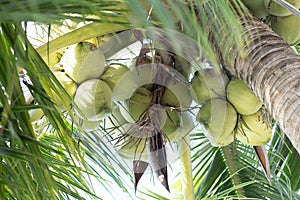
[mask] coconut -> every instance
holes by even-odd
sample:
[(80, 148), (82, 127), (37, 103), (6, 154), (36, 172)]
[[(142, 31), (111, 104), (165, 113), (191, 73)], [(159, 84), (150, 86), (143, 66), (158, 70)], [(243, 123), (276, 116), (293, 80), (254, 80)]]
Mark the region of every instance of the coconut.
[(59, 71), (54, 71), (53, 73), (58, 80), (64, 88), (68, 94), (69, 94), (72, 98), (75, 93), (77, 89), (77, 85), (76, 84), (71, 78), (66, 75), (66, 73)]
[(121, 76), (115, 84), (114, 86), (113, 93), (113, 100), (118, 101), (123, 101), (131, 97), (136, 89), (138, 88), (138, 84), (135, 77), (135, 74), (131, 70), (127, 72), (122, 76)]
[[(141, 65), (140, 65), (135, 69), (133, 69), (133, 71), (135, 78), (136, 79), (139, 86), (142, 86), (150, 83), (154, 83), (154, 79), (156, 75), (157, 71), (156, 66), (157, 68), (157, 64), (154, 64), (149, 63)], [(161, 83), (156, 83), (159, 84)]]
[(297, 16), (293, 15), (289, 15), (291, 16), (282, 17), (278, 17), (272, 16), (271, 19), (271, 26), (272, 30), (278, 34), (280, 36), (290, 45), (297, 45), (300, 41), (300, 20)]
[[(73, 97), (77, 89), (77, 85), (71, 78), (66, 75), (66, 73), (59, 71), (54, 71), (53, 73), (69, 95), (72, 97)], [(62, 109), (64, 109), (64, 106), (68, 106), (72, 103), (72, 99), (67, 99), (62, 97), (66, 96), (59, 90), (56, 92), (52, 90), (53, 92), (53, 102), (55, 102), (57, 106), (58, 106)]]
[(175, 69), (187, 79), (189, 79), (191, 71), (192, 68), (190, 63), (182, 57), (178, 55), (176, 55), (175, 60)]
[(113, 92), (115, 86), (121, 78), (123, 76), (129, 71), (129, 68), (121, 64), (113, 64), (109, 65), (101, 76), (100, 79), (106, 82)]
[(191, 81), (192, 96), (195, 101), (200, 105), (204, 104), (207, 101), (214, 98), (224, 98), (226, 95), (225, 89), (228, 82), (228, 78), (223, 74), (220, 74), (216, 72), (213, 68), (206, 68), (202, 70), (200, 70), (195, 72), (194, 76)]
[[(264, 5), (268, 13), (272, 14), (270, 15), (278, 16), (282, 17), (292, 15), (291, 11), (290, 11), (284, 7), (283, 7), (274, 1), (268, 0), (264, 0)], [(285, 0), (289, 3), (298, 9), (300, 8), (300, 1), (298, 0)]]
[(63, 52), (61, 51), (58, 51), (50, 53), (46, 56), (44, 57), (46, 58), (43, 58), (45, 62), (51, 69), (54, 68), (54, 67), (61, 59), (63, 55)]
[(238, 124), (238, 128), (236, 136), (238, 137), (236, 138), (242, 142), (242, 143), (254, 146), (262, 146), (269, 142), (272, 136), (272, 130), (271, 126), (266, 117), (266, 114), (261, 111), (259, 111), (252, 115), (243, 115), (241, 119)]
[(189, 83), (183, 78), (184, 79), (178, 79), (174, 78), (173, 80), (172, 78), (166, 87), (165, 91), (161, 99), (161, 104), (164, 106), (168, 106), (180, 109), (180, 110), (189, 108), (192, 102), (190, 87)]
[(139, 121), (146, 113), (146, 112), (149, 108), (151, 104), (152, 99), (152, 95), (150, 91), (147, 88), (139, 87), (130, 98), (122, 102), (121, 101), (120, 109), (121, 113), (126, 120), (131, 123)]
[(31, 122), (35, 122), (39, 120), (43, 117), (44, 114), (42, 109), (40, 108), (36, 108), (38, 109), (33, 109), (29, 110), (30, 123)]
[(146, 146), (146, 138), (137, 138), (129, 136), (127, 137), (129, 138), (124, 139), (123, 144), (122, 142), (121, 146), (117, 151), (120, 156), (126, 159), (135, 160), (149, 161), (148, 160), (148, 152)]
[(98, 78), (104, 72), (105, 68), (105, 58), (103, 54), (100, 49), (96, 49), (92, 44), (85, 42), (81, 42), (71, 46), (67, 49), (60, 62), (67, 74), (77, 83), (81, 83), (86, 80)]
[(238, 113), (242, 114), (243, 115), (249, 115), (253, 114), (259, 110), (261, 108), (262, 104), (260, 100), (254, 95), (248, 87), (242, 80), (235, 78), (230, 81), (227, 87), (227, 98), (230, 103), (234, 106)]
[(115, 138), (121, 135), (127, 131), (129, 124), (125, 119), (122, 114), (121, 115), (120, 109), (118, 106), (114, 106), (113, 110), (111, 115), (104, 120), (104, 127), (106, 131), (107, 132), (109, 133), (111, 137)]
[(213, 146), (225, 146), (231, 143), (234, 139), (234, 134), (233, 132), (237, 122), (237, 114), (233, 106), (223, 99), (213, 99), (206, 102), (200, 109), (195, 119), (203, 126), (203, 130), (205, 135)]
[(102, 122), (102, 120), (95, 121), (91, 121), (84, 119), (80, 118), (77, 116), (75, 116), (75, 120), (74, 120), (76, 125), (78, 125), (76, 126), (81, 128), (79, 129), (81, 129), (88, 132), (91, 131), (96, 130)]
[(269, 16), (269, 14), (266, 9), (264, 5), (264, 0), (242, 0), (242, 1), (248, 9), (252, 12), (255, 17), (259, 18), (263, 18), (267, 16), (268, 14)]
[(167, 133), (168, 141), (173, 142), (179, 140), (184, 137), (191, 132), (194, 128), (194, 123), (192, 118), (190, 114), (191, 113), (186, 112), (182, 112), (181, 114), (181, 118), (180, 125), (175, 131)]
[(181, 120), (180, 112), (175, 110), (167, 109), (162, 110), (165, 112), (166, 118), (164, 123), (162, 127), (162, 132), (167, 135), (167, 136), (175, 131), (180, 126)]
[[(75, 112), (78, 116), (84, 119), (87, 118), (87, 120), (92, 121), (97, 121), (109, 116), (111, 114), (113, 106), (112, 103), (112, 93), (109, 87), (104, 81), (97, 79), (92, 79), (82, 83), (78, 88), (75, 94), (74, 98), (74, 102), (77, 107), (76, 106)], [(77, 109), (78, 106), (80, 110)]]

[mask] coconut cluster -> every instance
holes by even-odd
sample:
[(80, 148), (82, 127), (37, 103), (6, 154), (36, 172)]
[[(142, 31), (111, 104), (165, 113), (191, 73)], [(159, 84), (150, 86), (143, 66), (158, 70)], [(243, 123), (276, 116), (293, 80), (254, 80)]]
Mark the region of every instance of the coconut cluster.
[[(300, 19), (296, 16), (289, 10), (283, 7), (274, 1), (270, 0), (241, 0), (245, 5), (253, 14), (255, 16), (259, 18), (269, 18), (270, 24), (269, 24), (273, 31), (283, 38), (289, 45), (297, 45), (300, 41)], [(290, 4), (299, 10), (300, 8), (300, 0), (285, 0)]]
[[(207, 68), (196, 71), (189, 82), (187, 76), (189, 72), (169, 67), (158, 70), (157, 63), (153, 63), (150, 58), (138, 65), (136, 59), (130, 67), (117, 63), (106, 64), (106, 59), (102, 52), (89, 42), (82, 42), (68, 47), (59, 64), (63, 70), (55, 71), (54, 74), (72, 98), (74, 104), (75, 121), (85, 130), (89, 131), (94, 129), (104, 122), (105, 127), (112, 137), (118, 152), (125, 158), (134, 159), (135, 155), (140, 155), (140, 159), (148, 159), (142, 154), (148, 154), (145, 145), (148, 137), (155, 132), (159, 131), (163, 134), (165, 143), (179, 140), (191, 131), (194, 127), (193, 119), (188, 111), (193, 100), (201, 107), (197, 114), (196, 119), (201, 125), (207, 138), (215, 146), (224, 146), (230, 144), (236, 138), (246, 144), (260, 146), (269, 141), (271, 137), (271, 129), (260, 101), (242, 81), (235, 78), (229, 81), (228, 77), (224, 74), (211, 68)], [(54, 93), (53, 101), (59, 104), (61, 94)], [(164, 91), (159, 95), (159, 99), (154, 101), (158, 89)]]
[[(181, 79), (172, 79), (165, 85), (159, 81), (154, 81), (157, 71), (157, 64), (148, 63), (132, 67), (119, 79), (114, 88), (112, 97), (119, 111), (119, 115), (113, 114), (105, 126), (115, 127), (119, 127), (123, 130), (117, 130), (113, 132), (113, 138), (122, 138), (121, 140), (117, 140), (116, 145), (119, 155), (127, 159), (140, 160), (148, 161), (148, 150), (146, 146), (147, 139), (156, 131), (160, 131), (163, 135), (165, 143), (178, 141), (192, 130), (194, 127), (193, 119), (186, 110), (190, 107), (192, 100), (189, 84), (186, 78), (175, 72)], [(153, 102), (154, 94), (157, 89), (155, 85), (161, 86), (164, 90), (159, 103)], [(161, 75), (170, 76), (167, 71), (161, 71)], [(116, 122), (114, 125), (111, 124), (112, 120)], [(125, 138), (123, 138), (125, 132)]]
[(191, 81), (191, 86), (193, 89), (193, 98), (201, 107), (197, 114), (196, 119), (201, 125), (207, 138), (213, 146), (225, 146), (234, 141), (235, 137), (243, 143), (255, 146), (261, 146), (266, 144), (271, 138), (272, 133), (270, 124), (267, 119), (266, 115), (266, 111), (262, 108), (262, 104), (258, 98), (254, 95), (248, 87), (242, 80), (235, 78), (229, 81), (226, 75), (211, 68), (207, 68), (202, 70), (196, 71)]
[[(176, 74), (177, 78), (171, 79), (165, 84), (154, 80), (157, 75), (157, 63), (153, 64), (150, 58), (144, 63), (138, 65), (133, 61), (135, 67), (117, 63), (111, 63), (107, 64), (104, 54), (92, 44), (88, 42), (83, 42), (70, 46), (66, 51), (58, 64), (60, 71), (55, 71), (54, 74), (72, 98), (74, 107), (75, 121), (83, 130), (89, 131), (95, 129), (102, 123), (112, 139), (119, 155), (127, 159), (132, 159), (147, 160), (147, 149), (145, 146), (147, 139), (154, 130), (162, 132), (165, 143), (177, 141), (186, 135), (194, 128), (193, 119), (186, 110), (190, 107), (192, 100), (189, 83), (185, 75), (190, 72), (182, 70), (169, 69), (160, 73), (167, 77), (171, 77), (170, 72)], [(153, 101), (156, 85), (160, 85), (164, 90), (160, 97), (159, 103)], [(59, 104), (59, 98), (60, 94), (53, 94), (53, 101)]]

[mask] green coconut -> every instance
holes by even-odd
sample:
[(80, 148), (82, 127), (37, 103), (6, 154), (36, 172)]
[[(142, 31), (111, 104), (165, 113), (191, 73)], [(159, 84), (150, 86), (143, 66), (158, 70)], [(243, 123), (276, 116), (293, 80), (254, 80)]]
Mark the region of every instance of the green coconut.
[(123, 142), (117, 150), (118, 154), (125, 159), (136, 160), (148, 161), (148, 152), (146, 146), (146, 138), (139, 138), (128, 136), (129, 137), (125, 138)]
[(243, 115), (241, 119), (238, 124), (237, 134), (236, 135), (238, 140), (245, 144), (251, 145), (254, 146), (262, 146), (269, 142), (272, 136), (272, 129), (270, 124), (266, 116), (262, 111), (259, 111), (252, 115)]
[(181, 120), (180, 112), (176, 110), (166, 109), (164, 109), (165, 114), (166, 118), (164, 123), (162, 127), (162, 132), (167, 136), (175, 131), (180, 126)]
[(81, 42), (76, 44), (69, 47), (66, 51), (62, 58), (60, 63), (62, 64), (65, 71), (76, 83), (81, 83), (86, 80), (98, 78), (104, 72), (105, 68), (105, 59), (104, 55), (100, 49), (96, 49), (91, 43), (85, 42)]
[(195, 119), (203, 126), (204, 133), (210, 142), (214, 146), (225, 146), (231, 143), (234, 139), (234, 132), (233, 132), (237, 122), (237, 113), (234, 108), (230, 103), (223, 99), (213, 99), (206, 102), (200, 109)]
[[(74, 98), (74, 102), (77, 107), (75, 107), (75, 114), (81, 118), (86, 119), (90, 121), (97, 121), (107, 117), (111, 114), (113, 108), (112, 101), (112, 94), (111, 90), (107, 84), (103, 81), (98, 79), (92, 79), (82, 83), (78, 88), (75, 94)], [(80, 110), (77, 109), (78, 106)]]
[(45, 62), (51, 69), (55, 68), (55, 65), (58, 64), (61, 59), (63, 55), (63, 52), (61, 51), (55, 51), (57, 52), (53, 52), (48, 55), (44, 58)]
[[(53, 73), (56, 77), (57, 79), (64, 88), (66, 91), (70, 96), (71, 97), (73, 97), (77, 89), (77, 85), (70, 77), (66, 75), (66, 73), (59, 71), (54, 71)], [(59, 90), (56, 92), (53, 91), (52, 96), (53, 102), (55, 102), (57, 106), (58, 106), (62, 109), (64, 109), (64, 106), (68, 106), (72, 103), (72, 99), (61, 98), (65, 95)]]
[(104, 120), (104, 127), (107, 132), (114, 138), (115, 138), (127, 131), (129, 123), (126, 120), (121, 113), (120, 108), (119, 106), (114, 106), (113, 110), (111, 115)]
[(181, 139), (191, 132), (194, 128), (194, 123), (190, 113), (188, 112), (182, 112), (181, 115), (181, 119), (180, 124), (176, 129), (175, 131), (167, 133), (168, 141), (173, 142)]
[(266, 9), (264, 5), (264, 0), (242, 0), (242, 1), (248, 9), (252, 12), (255, 17), (259, 18), (263, 18), (267, 16), (268, 14), (269, 16), (269, 14)]
[(161, 99), (161, 104), (164, 106), (168, 106), (173, 107), (180, 110), (188, 109), (190, 106), (192, 102), (190, 87), (189, 83), (183, 79), (174, 79), (176, 78), (170, 80), (170, 81), (167, 85), (164, 93)]
[(224, 98), (226, 95), (226, 86), (228, 82), (228, 78), (223, 74), (218, 73), (212, 68), (206, 68), (202, 70), (200, 70), (195, 72), (194, 76), (191, 81), (192, 96), (196, 103), (200, 105), (204, 104), (207, 101), (211, 99), (218, 98)]
[(290, 45), (298, 45), (296, 44), (300, 43), (300, 20), (297, 16), (293, 15), (289, 15), (291, 16), (282, 17), (278, 17), (272, 16), (271, 19), (271, 26), (272, 30), (278, 34), (281, 37)]
[(230, 103), (234, 106), (238, 113), (239, 113), (243, 115), (249, 115), (253, 114), (258, 111), (261, 107), (262, 103), (248, 87), (242, 80), (235, 78), (230, 81), (227, 87), (227, 98)]
[(176, 55), (175, 60), (175, 69), (187, 79), (189, 79), (191, 71), (192, 68), (190, 63), (182, 57), (178, 55)]
[[(77, 89), (77, 85), (76, 84), (71, 78), (67, 76), (65, 72), (58, 71), (54, 71), (53, 73), (58, 80), (64, 88), (68, 94), (72, 97), (73, 97)], [(60, 96), (59, 94), (58, 96)]]
[(129, 71), (129, 68), (121, 64), (113, 64), (109, 65), (101, 76), (100, 79), (104, 81), (108, 84), (112, 91), (114, 90), (115, 86), (121, 78), (123, 76)]
[[(278, 16), (282, 17), (292, 15), (291, 11), (290, 11), (284, 7), (283, 7), (274, 1), (272, 0), (264, 0), (264, 5), (268, 13), (272, 14), (270, 15)], [(300, 1), (298, 0), (285, 0), (289, 3), (298, 9), (300, 8)]]
[(43, 110), (40, 108), (36, 108), (38, 109), (33, 109), (29, 110), (29, 114), (30, 120), (31, 122), (35, 122), (41, 119), (44, 115)]
[(135, 73), (131, 70), (127, 72), (122, 76), (121, 76), (115, 84), (114, 86), (113, 93), (113, 100), (118, 101), (123, 101), (130, 98), (136, 90), (139, 87), (135, 77)]
[(158, 64), (145, 63), (147, 64), (140, 65), (135, 69), (133, 69), (134, 76), (139, 86), (147, 85), (147, 84), (155, 82), (154, 81), (154, 79), (156, 75), (157, 71), (156, 69), (157, 65)]
[(127, 121), (132, 123), (135, 122), (139, 121), (145, 115), (151, 104), (152, 98), (152, 94), (147, 88), (139, 87), (133, 94), (130, 98), (122, 102), (121, 101), (120, 110), (123, 116)]
[(95, 130), (99, 127), (102, 122), (102, 120), (95, 121), (91, 121), (84, 119), (81, 118), (77, 116), (75, 116), (75, 120), (74, 118), (75, 123), (77, 126), (78, 127), (82, 130), (87, 131), (87, 132)]

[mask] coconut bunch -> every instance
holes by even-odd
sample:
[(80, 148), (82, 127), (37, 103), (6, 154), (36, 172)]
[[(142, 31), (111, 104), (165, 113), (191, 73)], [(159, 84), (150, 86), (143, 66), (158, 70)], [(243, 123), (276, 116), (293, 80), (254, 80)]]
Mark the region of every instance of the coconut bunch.
[(235, 137), (243, 143), (254, 146), (264, 146), (271, 138), (272, 133), (270, 124), (267, 117), (266, 110), (262, 108), (262, 104), (259, 99), (255, 96), (243, 81), (235, 78), (229, 81), (226, 75), (217, 72), (211, 68), (207, 68), (202, 70), (195, 72), (194, 76), (191, 81), (191, 86), (193, 89), (193, 98), (201, 107), (197, 114), (196, 120), (200, 123), (204, 131), (204, 133), (213, 146), (225, 146), (234, 141)]
[[(116, 130), (113, 135), (114, 144), (120, 156), (133, 162), (133, 166), (135, 182), (135, 189), (148, 164), (164, 187), (169, 190), (167, 175), (167, 164), (166, 143), (179, 141), (194, 128), (193, 121), (188, 110), (192, 102), (189, 83), (185, 77), (181, 73), (188, 73), (179, 66), (179, 58), (177, 63), (168, 61), (162, 58), (163, 53), (152, 57), (147, 55), (148, 50), (144, 46), (141, 50), (140, 54), (131, 64), (128, 71), (118, 81), (114, 86), (112, 98), (119, 108), (121, 117), (126, 123), (122, 124), (115, 123), (115, 127), (120, 127), (122, 131)], [(180, 63), (184, 63), (181, 59)]]
[(228, 79), (226, 75), (215, 71), (213, 68), (205, 68), (205, 69), (196, 71), (191, 81), (191, 86), (193, 90), (193, 98), (195, 102), (201, 106), (201, 107), (197, 114), (196, 119), (201, 125), (205, 135), (213, 146), (225, 146), (231, 143), (234, 139), (234, 129), (236, 125), (237, 121), (237, 113), (235, 109), (226, 99), (226, 86), (228, 83)]
[[(289, 10), (276, 3), (275, 1), (269, 0), (241, 0), (245, 5), (253, 14), (255, 16), (259, 18), (264, 18), (268, 16), (270, 19), (270, 26), (274, 32), (276, 32), (280, 36), (290, 45), (297, 45), (300, 41), (300, 19), (296, 16)], [(299, 10), (300, 8), (300, 0), (285, 0), (290, 4)]]
[[(192, 127), (192, 120), (188, 113), (183, 111), (189, 107), (192, 101), (187, 79), (181, 75), (178, 79), (170, 80), (164, 85), (165, 91), (161, 96), (160, 103), (153, 107), (153, 94), (154, 90), (153, 83), (156, 73), (155, 68), (150, 58), (146, 56), (134, 63), (135, 67), (130, 68), (119, 63), (112, 63), (106, 66), (104, 54), (92, 44), (88, 42), (82, 42), (68, 47), (66, 51), (58, 64), (62, 70), (53, 72), (54, 74), (72, 98), (75, 104), (75, 120), (81, 125), (84, 130), (90, 130), (98, 125), (105, 119), (106, 122), (115, 121), (115, 126), (108, 124), (111, 129), (115, 129), (126, 124), (138, 124), (142, 122), (143, 118), (147, 116), (154, 123), (150, 123), (153, 129), (161, 130), (164, 134), (164, 140), (168, 142), (176, 141)], [(131, 132), (131, 135), (142, 135), (130, 129), (123, 129), (122, 132)], [(53, 94), (54, 102), (59, 102), (59, 98), (60, 94)], [(116, 123), (115, 120), (122, 121), (122, 124)], [(116, 107), (119, 109), (118, 114), (115, 113)], [(149, 112), (158, 113), (155, 115), (148, 114)], [(165, 76), (172, 76), (165, 71)], [(179, 74), (175, 69), (173, 73)], [(180, 65), (178, 61), (175, 65)], [(180, 62), (183, 62), (181, 58)]]
[(234, 141), (235, 137), (244, 144), (252, 145), (265, 172), (267, 178), (270, 182), (270, 172), (268, 158), (264, 146), (271, 138), (272, 132), (270, 124), (267, 117), (266, 112), (258, 98), (254, 95), (244, 82), (235, 78), (229, 81), (226, 75), (219, 73), (212, 69), (206, 68), (195, 73), (191, 81), (191, 87), (194, 89), (193, 98), (201, 107), (197, 114), (196, 119), (201, 125), (206, 136), (213, 146), (224, 146), (228, 145)]
[(228, 101), (232, 104), (238, 113), (239, 117), (236, 134), (237, 139), (241, 141), (242, 143), (254, 146), (262, 146), (266, 144), (271, 139), (272, 135), (272, 131), (270, 121), (266, 110), (263, 106), (260, 100), (256, 97), (242, 80), (236, 78), (231, 80), (227, 86), (227, 97)]
[[(108, 83), (107, 83), (99, 78), (104, 73), (107, 68), (104, 55), (96, 46), (88, 42), (82, 42), (75, 44), (68, 47), (58, 64), (60, 71), (52, 71), (58, 80), (72, 98), (75, 103), (75, 121), (88, 129), (100, 124), (101, 119), (105, 118), (111, 114), (113, 105), (112, 98), (112, 92)], [(61, 94), (53, 93), (53, 101), (59, 105), (62, 103), (60, 98)]]
[[(141, 130), (145, 129), (151, 131), (152, 130), (161, 131), (163, 134), (163, 138), (165, 142), (174, 142), (178, 140), (190, 131), (193, 127), (193, 122), (187, 110), (191, 104), (192, 100), (188, 83), (185, 78), (181, 81), (174, 79), (172, 79), (164, 86), (155, 83), (156, 81), (153, 80), (156, 75), (155, 68), (156, 65), (151, 64), (147, 65), (142, 64), (125, 75), (120, 81), (114, 91), (113, 98), (120, 110), (121, 115), (127, 122), (136, 126)], [(154, 101), (154, 94), (157, 89), (157, 84), (165, 90), (161, 95), (159, 103)], [(147, 138), (148, 136), (146, 132), (138, 131), (134, 129), (128, 131), (129, 135), (140, 136)], [(126, 86), (131, 82), (135, 82), (136, 86), (131, 88), (130, 92)], [(164, 76), (170, 76), (166, 70)], [(120, 91), (124, 91), (122, 95), (119, 95)], [(136, 88), (133, 92), (132, 88)], [(144, 141), (141, 145), (145, 145)]]

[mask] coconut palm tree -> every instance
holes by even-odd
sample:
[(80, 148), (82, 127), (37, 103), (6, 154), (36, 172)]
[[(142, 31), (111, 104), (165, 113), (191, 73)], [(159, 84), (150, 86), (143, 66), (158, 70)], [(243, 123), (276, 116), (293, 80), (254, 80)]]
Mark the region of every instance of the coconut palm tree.
[[(300, 178), (299, 139), (299, 58), (285, 41), (273, 32), (263, 21), (252, 17), (242, 3), (233, 1), (208, 1), (203, 5), (203, 1), (181, 1), (177, 0), (151, 1), (120, 0), (116, 1), (59, 1), (19, 1), (1, 1), (0, 16), (0, 83), (1, 87), (0, 94), (1, 119), (0, 124), (0, 154), (1, 158), (0, 193), (1, 199), (106, 199), (128, 199), (136, 197), (142, 199), (167, 199), (172, 197), (179, 199), (223, 199), (227, 198), (234, 199), (250, 198), (265, 199), (299, 199)], [(199, 128), (190, 133), (190, 149), (186, 156), (191, 153), (191, 166), (182, 157), (173, 163), (174, 167), (182, 165), (181, 172), (191, 167), (192, 177), (184, 176), (182, 182), (178, 172), (168, 178), (172, 195), (149, 189), (141, 182), (135, 195), (131, 166), (117, 156), (113, 149), (106, 145), (110, 132), (102, 123), (92, 131), (86, 132), (76, 122), (71, 104), (72, 99), (53, 73), (52, 63), (56, 58), (55, 53), (73, 44), (97, 37), (101, 41), (125, 32), (135, 27), (141, 32), (135, 32), (135, 36), (110, 47), (104, 54), (108, 58), (141, 38), (138, 33), (144, 33), (158, 41), (165, 48), (179, 53), (195, 65), (195, 70), (201, 67), (197, 62), (202, 63), (205, 59), (218, 70), (220, 65), (231, 75), (241, 78), (261, 100), (274, 119), (273, 126), (273, 138), (267, 146), (271, 175), (271, 185), (266, 178), (252, 147), (239, 142), (223, 147), (213, 147)], [(42, 109), (43, 115), (42, 119), (31, 123), (29, 112)], [(81, 22), (92, 23), (80, 28), (69, 27), (63, 31), (67, 19), (74, 24)], [(28, 103), (28, 99), (24, 94), (24, 88), (29, 91), (34, 100)], [(59, 101), (54, 103), (52, 93), (59, 94)], [(43, 44), (39, 48), (33, 45), (34, 40)], [(36, 31), (28, 27), (34, 22)], [(107, 48), (100, 43), (99, 48)], [(185, 137), (184, 145), (189, 139)], [(157, 187), (162, 188), (158, 183)]]

